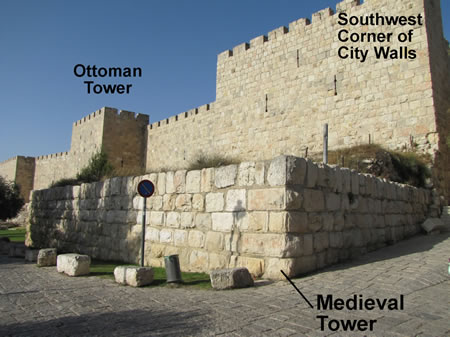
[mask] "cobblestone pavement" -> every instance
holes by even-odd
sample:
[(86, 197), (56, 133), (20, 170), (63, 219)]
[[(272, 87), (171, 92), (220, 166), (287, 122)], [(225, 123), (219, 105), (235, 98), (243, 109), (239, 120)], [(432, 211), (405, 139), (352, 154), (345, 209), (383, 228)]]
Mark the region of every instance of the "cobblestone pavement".
[[(232, 336), (450, 336), (450, 277), (448, 273), (448, 259), (450, 255), (450, 238), (447, 234), (417, 237), (366, 255), (350, 263), (339, 265), (293, 281), (313, 305), (313, 310), (287, 281), (270, 283), (264, 282), (253, 288), (228, 291), (173, 289), (163, 287), (139, 289), (116, 285), (113, 281), (96, 277), (70, 278), (57, 273), (55, 267), (39, 268), (20, 259), (0, 257), (0, 336)], [(404, 296), (404, 310), (375, 309), (371, 310), (317, 310), (317, 294), (328, 295), (346, 300), (356, 295), (380, 300)], [(329, 330), (328, 323), (332, 320), (376, 320), (371, 331), (344, 331), (342, 326), (336, 331)], [(317, 315), (328, 315), (323, 332)], [(330, 328), (335, 329), (337, 323), (333, 321)]]

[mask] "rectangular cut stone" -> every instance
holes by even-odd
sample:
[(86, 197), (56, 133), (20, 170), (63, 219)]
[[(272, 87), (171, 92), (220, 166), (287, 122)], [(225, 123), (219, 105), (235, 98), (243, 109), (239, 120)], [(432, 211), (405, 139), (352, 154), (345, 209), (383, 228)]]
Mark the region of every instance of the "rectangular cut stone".
[(201, 192), (209, 192), (212, 190), (214, 175), (214, 169), (212, 168), (205, 168), (207, 169), (202, 169), (201, 174)]
[(282, 257), (286, 244), (285, 235), (281, 234), (271, 234), (263, 233), (259, 234), (245, 233), (241, 233), (240, 244), (241, 253), (255, 254), (265, 256)]
[(222, 211), (224, 208), (224, 197), (223, 193), (218, 192), (220, 193), (208, 193), (206, 196), (206, 211), (209, 212), (213, 212)]
[(211, 228), (212, 220), (211, 213), (197, 213), (195, 217), (194, 223), (194, 227), (196, 227), (202, 230), (210, 230)]
[(166, 178), (165, 193), (173, 193), (175, 192), (174, 179), (174, 172), (167, 172), (166, 174)]
[(178, 194), (176, 198), (176, 209), (179, 210), (184, 211), (188, 211), (192, 209), (192, 195), (190, 194)]
[(235, 268), (233, 269), (229, 269), (215, 270), (210, 273), (211, 284), (213, 288), (219, 290), (235, 288), (241, 288), (253, 286), (254, 282), (252, 277), (247, 268)]
[(225, 210), (228, 211), (238, 212), (246, 209), (246, 190), (244, 189), (237, 189), (239, 190), (232, 189), (234, 190), (229, 190), (226, 195), (226, 205)]
[[(268, 212), (258, 211), (257, 212), (253, 212), (249, 213), (248, 218), (248, 231), (251, 232), (266, 232), (268, 229)], [(275, 212), (271, 212), (271, 220), (273, 223), (272, 215)]]
[(163, 243), (171, 243), (173, 240), (173, 234), (172, 230), (170, 230), (164, 229), (160, 231), (160, 242)]
[(212, 228), (214, 231), (218, 231), (227, 232), (231, 231), (234, 222), (233, 213), (212, 213)]
[(174, 183), (175, 193), (185, 193), (186, 191), (186, 170), (178, 170), (180, 171), (176, 171), (174, 177)]
[(57, 261), (57, 250), (54, 248), (48, 248), (46, 249), (40, 249), (38, 254), (37, 261), (37, 266), (41, 267), (48, 266), (55, 266)]
[(250, 186), (254, 184), (255, 182), (255, 162), (244, 162), (239, 165), (238, 181), (238, 185), (241, 186)]
[(160, 173), (158, 174), (157, 185), (157, 189), (158, 195), (164, 195), (166, 192), (166, 188), (165, 190), (166, 184), (166, 173)]
[(117, 266), (114, 270), (115, 281), (120, 284), (133, 286), (134, 287), (139, 287), (148, 285), (152, 283), (154, 278), (154, 270), (150, 267), (145, 267), (123, 266)]
[(215, 176), (214, 180), (215, 182), (215, 186), (218, 188), (222, 188), (232, 186), (235, 184), (237, 173), (237, 166), (235, 165), (231, 165), (227, 166), (221, 167), (215, 169)]
[(287, 157), (285, 156), (278, 156), (270, 162), (270, 163), (267, 176), (267, 181), (270, 186), (281, 186), (286, 184), (286, 165)]
[[(165, 223), (164, 218), (165, 220), (165, 213), (163, 212), (150, 212), (150, 217), (149, 215), (150, 221), (150, 225), (163, 226)], [(139, 218), (139, 215), (138, 216)]]
[(248, 210), (283, 210), (285, 207), (285, 188), (269, 188), (265, 189), (249, 190), (248, 193)]
[(176, 212), (169, 212), (167, 215), (166, 224), (167, 226), (174, 227), (178, 228), (180, 225), (180, 213)]
[(224, 234), (219, 232), (215, 232), (209, 231), (206, 236), (205, 247), (208, 251), (222, 251), (224, 246)]
[(322, 191), (318, 190), (308, 189), (306, 189), (302, 192), (304, 192), (303, 205), (304, 210), (308, 212), (315, 212), (324, 210), (325, 206), (324, 196)]
[(88, 255), (70, 254), (62, 254), (57, 256), (57, 272), (64, 273), (70, 276), (80, 276), (89, 274), (91, 260)]
[(174, 237), (174, 242), (176, 246), (182, 246), (186, 245), (188, 236), (188, 232), (184, 230), (175, 230)]
[(192, 198), (192, 209), (195, 211), (203, 211), (204, 209), (204, 199), (202, 194), (194, 194)]
[(194, 230), (190, 230), (189, 233), (188, 240), (190, 248), (191, 247), (197, 248), (201, 248), (204, 246), (205, 236), (203, 232)]
[(196, 193), (200, 192), (201, 178), (201, 171), (199, 170), (194, 170), (196, 171), (191, 171), (187, 172), (186, 179), (186, 193)]

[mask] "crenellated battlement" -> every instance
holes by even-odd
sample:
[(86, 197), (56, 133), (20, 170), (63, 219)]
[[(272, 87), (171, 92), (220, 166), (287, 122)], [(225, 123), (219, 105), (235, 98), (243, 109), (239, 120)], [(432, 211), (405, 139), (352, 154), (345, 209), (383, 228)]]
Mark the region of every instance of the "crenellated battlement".
[(214, 102), (211, 103), (205, 104), (199, 107), (191, 109), (187, 111), (170, 117), (163, 120), (158, 121), (148, 125), (148, 130), (152, 130), (163, 126), (170, 125), (174, 123), (197, 115), (202, 114), (213, 111)]
[(134, 120), (139, 123), (147, 123), (148, 125), (149, 120), (149, 116), (145, 114), (141, 114), (125, 110), (119, 110), (115, 108), (108, 107), (104, 107), (92, 113), (73, 123), (73, 126), (79, 126), (85, 123), (100, 117), (113, 118), (119, 118), (125, 120)]
[(36, 157), (36, 160), (41, 160), (58, 159), (62, 159), (62, 157), (68, 157), (70, 153), (71, 152), (67, 151), (65, 152), (61, 152), (45, 155), (40, 156)]
[(334, 16), (335, 13), (346, 11), (354, 7), (363, 5), (371, 0), (367, 0), (362, 5), (360, 0), (344, 0), (336, 5), (336, 11), (329, 7), (318, 11), (312, 14), (311, 20), (307, 18), (302, 18), (290, 23), (288, 27), (284, 26), (279, 27), (271, 31), (266, 35), (259, 36), (247, 42), (242, 43), (229, 50), (226, 50), (218, 54), (218, 61), (219, 63), (229, 58), (243, 53), (252, 48), (262, 45), (267, 42), (275, 41), (294, 31), (299, 32), (303, 32), (307, 26), (310, 30), (314, 30), (313, 24), (317, 24)]

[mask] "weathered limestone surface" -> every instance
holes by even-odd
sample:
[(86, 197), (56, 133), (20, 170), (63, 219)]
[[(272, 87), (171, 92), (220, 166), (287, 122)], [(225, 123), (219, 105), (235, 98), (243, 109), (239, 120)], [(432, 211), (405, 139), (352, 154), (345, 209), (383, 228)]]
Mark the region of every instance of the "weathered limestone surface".
[(154, 274), (154, 270), (150, 267), (145, 267), (123, 266), (119, 266), (114, 269), (115, 282), (125, 285), (129, 285), (135, 287), (139, 287), (151, 284), (153, 281)]
[(38, 254), (37, 261), (37, 265), (41, 267), (48, 266), (55, 266), (57, 262), (57, 250), (53, 248), (47, 248), (45, 249), (40, 249)]
[(77, 276), (88, 275), (89, 273), (91, 260), (89, 256), (85, 255), (75, 254), (61, 254), (57, 256), (57, 272), (64, 273), (70, 276)]
[(279, 156), (270, 161), (252, 162), (202, 170), (169, 172), (133, 177), (120, 177), (96, 183), (34, 191), (32, 197), (28, 245), (35, 248), (55, 247), (63, 251), (74, 251), (104, 260), (118, 260), (130, 263), (139, 263), (142, 223), (142, 198), (136, 194), (136, 185), (140, 180), (152, 178), (158, 192), (147, 201), (145, 264), (155, 266), (162, 266), (164, 256), (178, 254), (182, 271), (207, 271), (245, 266), (254, 277), (282, 278), (281, 269), (290, 276), (308, 272), (382, 247), (419, 232), (420, 226), (427, 217), (433, 217), (440, 208), (439, 199), (430, 191), (390, 182), (368, 175), (363, 175), (347, 169), (320, 164), (301, 158), (286, 156)]
[(219, 290), (236, 288), (240, 288), (249, 287), (254, 285), (254, 281), (247, 268), (241, 268), (236, 268), (219, 270), (215, 270), (210, 273), (211, 284), (213, 288)]

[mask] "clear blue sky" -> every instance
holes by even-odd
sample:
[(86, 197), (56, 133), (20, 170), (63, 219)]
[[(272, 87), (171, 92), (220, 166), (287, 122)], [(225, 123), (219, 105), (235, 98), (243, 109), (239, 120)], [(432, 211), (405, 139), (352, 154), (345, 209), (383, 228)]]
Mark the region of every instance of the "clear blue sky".
[[(297, 0), (236, 0), (218, 1), (210, 0), (118, 1), (114, 0), (78, 1), (44, 0), (39, 1), (1, 0), (0, 7), (0, 162), (16, 155), (37, 156), (70, 150), (71, 123), (104, 106), (114, 107), (150, 115), (150, 121), (154, 122), (215, 100), (216, 57), (218, 53), (303, 17), (311, 18), (312, 13), (327, 7), (335, 8), (336, 0), (301, 1)], [(79, 63), (89, 65), (142, 67), (144, 77), (131, 80), (133, 85), (131, 93), (127, 95), (87, 94), (83, 79), (74, 76), (73, 67)], [(441, 2), (444, 21), (445, 37), (450, 38), (450, 1), (445, 0)], [(131, 79), (121, 79), (125, 83)]]

